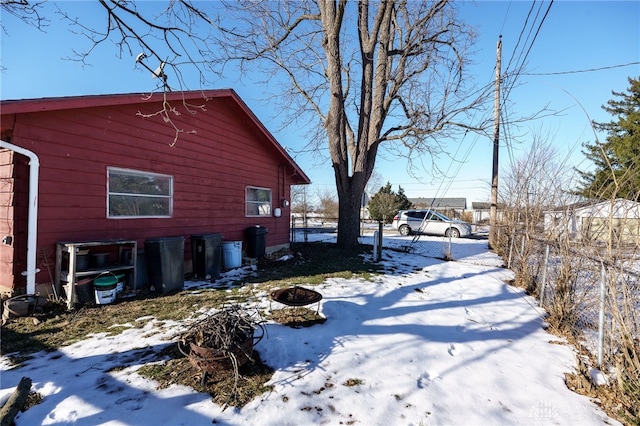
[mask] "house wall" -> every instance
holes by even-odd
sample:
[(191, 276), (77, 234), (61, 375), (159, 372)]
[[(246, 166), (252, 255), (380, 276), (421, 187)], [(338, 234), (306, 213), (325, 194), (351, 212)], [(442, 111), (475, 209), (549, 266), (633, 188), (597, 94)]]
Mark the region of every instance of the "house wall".
[(567, 235), (571, 238), (581, 238), (588, 241), (608, 242), (611, 238), (613, 243), (634, 244), (640, 244), (640, 204), (629, 200), (617, 199), (613, 204), (609, 201), (599, 203), (565, 211), (555, 211), (545, 212), (544, 224), (547, 235), (551, 237), (556, 237)]
[(13, 238), (13, 220), (14, 216), (13, 199), (13, 192), (15, 180), (13, 176), (13, 161), (14, 153), (7, 150), (0, 150), (0, 234), (4, 240), (0, 244), (0, 286), (8, 285), (14, 281), (13, 258), (14, 248), (12, 244), (8, 244), (6, 238)]
[[(190, 259), (189, 235), (202, 232), (221, 233), (224, 240), (243, 240), (245, 227), (259, 225), (268, 227), (267, 246), (273, 248), (289, 245), (289, 209), (280, 205), (282, 199), (289, 199), (291, 171), (285, 161), (237, 105), (223, 98), (213, 98), (206, 103), (206, 109), (187, 110), (181, 105), (175, 105), (179, 114), (167, 113), (171, 122), (163, 121), (159, 104), (121, 105), (116, 106), (30, 113), (16, 115), (11, 142), (37, 154), (40, 160), (38, 250), (54, 250), (56, 241), (119, 239), (137, 239), (140, 248), (146, 238), (185, 235), (185, 258)], [(172, 175), (174, 179), (174, 209), (172, 218), (142, 219), (107, 219), (106, 204), (107, 170), (108, 166)], [(270, 187), (273, 197), (272, 208), (282, 207), (282, 217), (245, 217), (245, 186)], [(49, 276), (43, 271), (36, 276), (36, 282), (50, 282)], [(17, 216), (26, 217), (26, 207)], [(22, 261), (16, 252), (15, 262)]]
[(638, 244), (640, 241), (640, 220), (631, 218), (618, 218), (582, 217), (581, 232), (583, 238), (590, 241), (595, 241), (607, 243)]

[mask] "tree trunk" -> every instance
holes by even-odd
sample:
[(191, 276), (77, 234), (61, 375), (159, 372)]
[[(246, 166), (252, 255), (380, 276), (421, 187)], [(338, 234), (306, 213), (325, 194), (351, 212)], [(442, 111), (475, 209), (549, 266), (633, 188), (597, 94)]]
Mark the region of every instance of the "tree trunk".
[(360, 235), (360, 214), (361, 202), (366, 182), (362, 173), (358, 173), (351, 177), (341, 177), (336, 175), (339, 203), (339, 217), (337, 233), (337, 246), (344, 248), (358, 247), (359, 243), (358, 238)]
[(31, 378), (23, 377), (20, 381), (17, 387), (5, 403), (0, 410), (0, 426), (10, 426), (18, 412), (23, 409), (30, 391), (32, 383)]

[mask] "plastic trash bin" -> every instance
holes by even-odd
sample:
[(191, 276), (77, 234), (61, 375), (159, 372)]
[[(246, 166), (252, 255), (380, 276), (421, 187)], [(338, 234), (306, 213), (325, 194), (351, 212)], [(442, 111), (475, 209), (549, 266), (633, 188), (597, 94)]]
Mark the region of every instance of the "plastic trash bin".
[(163, 293), (184, 289), (184, 237), (180, 236), (178, 237), (164, 237), (148, 239), (144, 242), (147, 271), (148, 284), (154, 287), (156, 291)]
[(196, 234), (191, 236), (191, 247), (193, 267), (193, 272), (195, 277), (208, 280), (212, 279), (216, 279), (220, 276), (222, 240), (222, 234)]
[(238, 268), (242, 266), (242, 241), (225, 241), (222, 243), (223, 253), (223, 261), (225, 269), (233, 269)]
[(247, 228), (245, 231), (247, 242), (246, 252), (248, 257), (255, 258), (261, 257), (265, 255), (266, 245), (266, 236), (268, 232), (268, 228), (258, 225)]

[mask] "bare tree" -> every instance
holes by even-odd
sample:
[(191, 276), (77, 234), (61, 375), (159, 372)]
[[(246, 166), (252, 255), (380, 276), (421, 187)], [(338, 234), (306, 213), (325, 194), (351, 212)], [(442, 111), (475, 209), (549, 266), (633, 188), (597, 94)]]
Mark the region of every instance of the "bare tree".
[(381, 187), (384, 185), (384, 181), (382, 176), (378, 172), (374, 170), (370, 177), (368, 183), (367, 181), (366, 189), (367, 193), (372, 194), (376, 192)]
[[(36, 1), (20, 0), (0, 0), (1, 12), (11, 14), (25, 23), (41, 30), (48, 25), (49, 20), (42, 16), (42, 8), (45, 0)], [(0, 22), (0, 26), (3, 32), (7, 33), (4, 23)]]
[[(503, 173), (503, 182), (500, 195), (501, 202), (506, 208), (503, 214), (502, 221), (509, 236), (510, 247), (501, 247), (505, 255), (509, 250), (518, 251), (519, 257), (522, 261), (512, 267), (517, 273), (519, 283), (526, 288), (535, 286), (535, 276), (539, 268), (530, 262), (530, 258), (536, 254), (538, 241), (533, 240), (543, 237), (545, 233), (544, 216), (546, 212), (575, 201), (576, 197), (571, 192), (575, 172), (567, 163), (567, 159), (560, 158), (557, 151), (548, 143), (554, 138), (534, 130), (531, 134), (533, 139), (530, 149), (519, 158), (513, 161)], [(548, 229), (558, 244), (563, 244), (568, 247), (569, 235), (559, 234), (554, 230)]]
[(292, 213), (298, 213), (303, 215), (303, 217), (306, 217), (307, 213), (311, 212), (315, 209), (307, 193), (308, 189), (308, 185), (295, 185), (291, 187), (291, 209)]
[(325, 220), (332, 220), (339, 219), (339, 203), (335, 193), (330, 190), (326, 188), (321, 190), (318, 190), (317, 197), (319, 201), (319, 206), (317, 212), (322, 215)]
[[(195, 66), (203, 86), (222, 73), (236, 72), (239, 77), (261, 73), (266, 84), (283, 84), (272, 102), (288, 114), (283, 125), (297, 124), (308, 132), (309, 148), (327, 151), (333, 167), (339, 201), (338, 246), (348, 247), (358, 245), (360, 207), (363, 191), (374, 169), (378, 151), (382, 145), (391, 152), (422, 162), (422, 155), (436, 155), (443, 150), (443, 142), (460, 130), (483, 130), (483, 124), (471, 124), (471, 110), (482, 105), (486, 91), (472, 91), (465, 74), (468, 50), (475, 38), (471, 30), (457, 20), (455, 7), (446, 0), (432, 2), (397, 0), (380, 1), (314, 0), (269, 1), (239, 0), (196, 4), (186, 0), (176, 0), (165, 3), (162, 11), (152, 10), (158, 3), (98, 0), (106, 13), (106, 25), (99, 29), (86, 27), (78, 18), (66, 15), (80, 33), (88, 37), (90, 46), (77, 54), (82, 62), (96, 45), (105, 41), (114, 42), (122, 53), (137, 57), (140, 64), (150, 69), (161, 63), (161, 87), (166, 90), (186, 88), (184, 67)], [(153, 59), (151, 67), (144, 61)]]

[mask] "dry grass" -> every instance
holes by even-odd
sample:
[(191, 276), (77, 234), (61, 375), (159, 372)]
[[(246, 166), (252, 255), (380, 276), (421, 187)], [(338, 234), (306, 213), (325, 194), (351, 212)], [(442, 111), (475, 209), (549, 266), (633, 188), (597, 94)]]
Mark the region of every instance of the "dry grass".
[[(14, 319), (2, 326), (1, 353), (18, 365), (39, 351), (53, 351), (60, 347), (79, 341), (94, 333), (117, 334), (128, 328), (118, 325), (127, 323), (142, 328), (147, 322), (135, 320), (144, 317), (178, 321), (192, 318), (199, 310), (219, 308), (229, 304), (240, 304), (254, 297), (251, 292), (245, 290), (244, 284), (253, 283), (257, 291), (265, 291), (290, 286), (293, 281), (298, 285), (311, 286), (322, 283), (328, 278), (337, 277), (351, 278), (356, 276), (367, 280), (378, 272), (379, 266), (365, 261), (362, 254), (372, 251), (370, 246), (348, 251), (339, 249), (333, 244), (312, 243), (293, 246), (291, 259), (283, 262), (276, 259), (283, 253), (261, 259), (257, 273), (241, 279), (230, 289), (200, 289), (196, 291), (183, 291), (173, 294), (146, 293), (108, 305), (89, 305), (69, 312), (64, 303), (48, 303), (32, 316)], [(202, 383), (202, 375), (173, 344), (158, 354), (158, 363), (151, 363), (139, 369), (139, 373), (156, 381), (159, 387), (166, 387), (172, 384), (182, 384), (210, 394), (216, 403), (240, 407), (269, 389), (264, 385), (271, 377), (274, 370), (262, 363), (258, 352), (254, 351), (252, 357), (253, 361), (241, 366), (237, 378), (232, 370), (211, 375)], [(324, 320), (314, 310), (302, 308), (274, 310), (272, 320), (294, 327), (322, 324)]]
[(293, 328), (309, 327), (318, 324), (325, 323), (326, 319), (317, 313), (317, 311), (304, 307), (290, 307), (273, 311), (271, 313), (270, 319), (274, 321)]
[(270, 387), (264, 385), (272, 378), (274, 370), (263, 363), (257, 351), (253, 352), (252, 357), (253, 361), (245, 364), (239, 368), (237, 377), (232, 369), (220, 371), (215, 374), (209, 374), (203, 383), (202, 378), (202, 372), (195, 368), (191, 363), (178, 349), (176, 343), (168, 348), (166, 354), (171, 356), (171, 360), (144, 366), (138, 370), (138, 373), (157, 382), (159, 389), (166, 388), (172, 385), (177, 384), (188, 386), (199, 392), (208, 393), (216, 404), (223, 406), (227, 405), (237, 407), (241, 407), (260, 395), (269, 391)]

